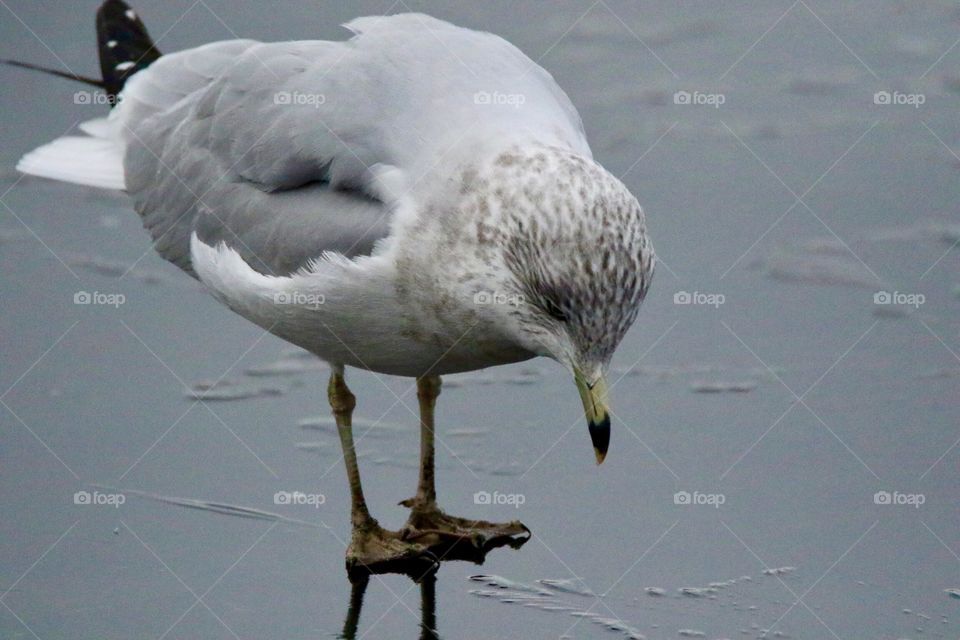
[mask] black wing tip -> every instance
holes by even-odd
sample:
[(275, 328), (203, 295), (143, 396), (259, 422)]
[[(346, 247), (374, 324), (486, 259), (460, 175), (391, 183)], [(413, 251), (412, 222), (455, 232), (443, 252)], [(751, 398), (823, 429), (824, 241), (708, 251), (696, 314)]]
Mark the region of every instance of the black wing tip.
[(142, 21), (134, 10), (124, 0), (105, 0), (97, 13), (97, 28), (100, 63), (104, 86), (108, 94), (114, 96), (122, 90), (127, 80), (134, 74), (146, 68), (161, 56)]
[(143, 27), (143, 25), (135, 11), (128, 3), (123, 0), (105, 0), (98, 9), (97, 16), (97, 20), (126, 21), (136, 23)]
[(111, 98), (110, 105), (116, 105), (116, 96), (123, 88), (130, 76), (146, 68), (162, 55), (155, 46), (146, 28), (134, 10), (124, 0), (105, 0), (97, 12), (97, 31), (102, 81), (69, 72), (11, 59), (0, 59), (1, 64), (37, 71), (103, 88)]

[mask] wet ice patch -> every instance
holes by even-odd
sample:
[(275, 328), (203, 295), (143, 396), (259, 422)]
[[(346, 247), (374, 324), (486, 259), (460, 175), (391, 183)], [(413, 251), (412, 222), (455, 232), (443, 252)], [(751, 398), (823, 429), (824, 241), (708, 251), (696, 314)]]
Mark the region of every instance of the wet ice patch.
[(591, 590), (584, 585), (580, 579), (540, 579), (533, 585), (513, 581), (499, 575), (472, 575), (469, 580), (494, 588), (468, 590), (470, 594), (478, 597), (495, 600), (502, 603), (517, 605), (539, 610), (564, 613), (602, 627), (609, 631), (616, 632), (631, 640), (646, 640), (640, 631), (623, 620), (604, 616), (597, 612), (580, 609), (557, 597), (559, 595), (572, 595), (588, 597), (596, 597)]
[[(388, 437), (408, 430), (403, 425), (355, 417), (352, 421), (355, 437), (359, 437), (362, 433), (364, 437)], [(317, 430), (333, 433), (337, 432), (336, 420), (331, 416), (324, 415), (303, 418), (296, 424), (302, 429)]]
[(277, 377), (290, 376), (319, 371), (324, 372), (328, 370), (328, 365), (318, 357), (308, 352), (300, 350), (285, 350), (277, 360), (266, 364), (248, 368), (243, 374), (253, 377)]
[(480, 428), (462, 428), (458, 429), (452, 429), (445, 432), (446, 437), (459, 438), (481, 438), (486, 436), (490, 433), (490, 429)]
[(921, 373), (917, 375), (917, 378), (922, 380), (933, 379), (960, 377), (960, 368), (940, 368)]
[(568, 614), (574, 617), (581, 618), (592, 623), (603, 627), (607, 630), (621, 633), (626, 637), (632, 640), (646, 640), (646, 637), (640, 631), (621, 620), (614, 618), (604, 617), (597, 613), (588, 611), (573, 611)]
[(287, 517), (265, 510), (233, 504), (201, 499), (172, 496), (131, 489), (123, 489), (122, 493), (181, 507), (199, 510), (217, 514), (249, 519), (272, 521), (280, 521), (288, 523), (313, 527), (320, 527), (325, 526), (305, 521)]
[(727, 392), (742, 393), (752, 391), (763, 381), (775, 380), (782, 370), (778, 369), (769, 370), (762, 367), (735, 367), (727, 365), (695, 364), (685, 365), (650, 365), (625, 368), (620, 367), (612, 369), (611, 375), (614, 380), (623, 377), (647, 377), (661, 383), (684, 378), (690, 379), (690, 391), (697, 393), (723, 393)]
[(583, 582), (580, 578), (574, 579), (538, 579), (536, 582), (550, 589), (566, 593), (570, 593), (578, 595), (589, 596), (595, 596), (594, 592), (587, 586)]
[(722, 581), (712, 582), (708, 584), (708, 587), (718, 589), (722, 589), (736, 584), (736, 579), (731, 579), (726, 581)]
[(542, 381), (543, 375), (540, 371), (533, 369), (522, 370), (516, 375), (511, 376), (503, 380), (504, 384), (515, 386), (523, 386), (536, 384)]
[(495, 599), (506, 604), (519, 604), (525, 606), (537, 606), (546, 604), (549, 600), (544, 596), (524, 592), (510, 591), (482, 590), (471, 590), (471, 594)]
[(97, 275), (115, 278), (130, 278), (141, 281), (147, 284), (158, 284), (172, 282), (168, 276), (158, 271), (138, 267), (135, 265), (94, 255), (74, 254), (68, 254), (64, 257), (68, 265)]
[(853, 83), (856, 79), (856, 72), (852, 70), (841, 69), (832, 71), (823, 71), (816, 73), (808, 73), (798, 74), (786, 80), (786, 91), (791, 94), (806, 96), (829, 96), (838, 94)]
[(806, 239), (797, 244), (797, 248), (804, 253), (821, 255), (848, 256), (850, 252), (847, 246), (841, 240), (831, 236), (825, 236)]
[(297, 450), (312, 451), (321, 451), (329, 448), (331, 444), (323, 442), (298, 442), (294, 445)]
[(874, 289), (883, 284), (861, 264), (853, 258), (843, 258), (839, 256), (810, 254), (788, 254), (780, 253), (768, 257), (763, 263), (763, 271), (767, 276), (779, 281), (828, 286), (843, 286), (868, 289)]
[(523, 386), (536, 384), (542, 381), (544, 374), (542, 370), (532, 367), (524, 367), (516, 371), (491, 371), (455, 374), (443, 378), (443, 386), (447, 388), (459, 388), (473, 385), (484, 386), (498, 384), (502, 384), (514, 386)]
[(543, 588), (513, 581), (501, 576), (493, 575), (478, 574), (470, 576), (469, 580), (500, 589), (533, 593), (544, 596), (550, 596), (554, 594), (550, 591)]
[(960, 225), (951, 223), (934, 222), (886, 228), (876, 231), (870, 235), (870, 239), (875, 242), (901, 242), (924, 241), (935, 241), (952, 244), (960, 240)]
[(529, 466), (519, 461), (503, 461), (496, 463), (491, 463), (478, 460), (465, 460), (465, 462), (472, 471), (483, 473), (497, 477), (513, 477), (521, 475), (528, 470)]
[(443, 379), (443, 389), (455, 389), (470, 385), (480, 385), (493, 384), (494, 380), (491, 376), (475, 374), (451, 374)]
[(267, 397), (276, 397), (284, 394), (284, 390), (277, 387), (226, 379), (218, 381), (203, 381), (195, 383), (185, 392), (186, 398), (203, 401), (233, 401)]
[(759, 384), (755, 381), (737, 381), (718, 380), (714, 381), (697, 381), (691, 384), (690, 389), (696, 393), (745, 393), (756, 389)]
[(640, 376), (651, 377), (659, 379), (667, 379), (692, 374), (697, 374), (716, 373), (722, 370), (721, 366), (706, 364), (688, 364), (686, 365), (652, 365), (636, 366), (628, 368), (618, 367), (614, 367), (611, 372), (614, 376), (631, 377)]
[[(595, 595), (576, 578), (567, 580), (537, 579), (536, 585), (519, 583), (497, 575), (473, 575), (470, 580), (482, 583), (489, 588), (471, 591), (476, 596), (539, 610), (562, 612), (578, 621), (580, 625), (590, 624), (629, 638), (644, 638), (643, 633), (629, 621), (616, 617), (622, 613), (618, 607), (615, 615), (606, 606), (618, 597), (607, 594)], [(675, 611), (679, 613), (700, 610), (707, 611), (715, 607), (726, 607), (746, 615), (759, 610), (756, 605), (739, 604), (741, 598), (762, 597), (761, 585), (747, 575), (721, 580), (715, 580), (702, 587), (682, 587), (674, 592), (663, 587), (651, 586), (644, 588), (643, 593), (649, 598), (633, 597), (628, 600), (649, 611)], [(717, 637), (692, 626), (679, 629), (673, 633), (673, 637), (692, 638)], [(761, 626), (755, 623), (747, 634), (756, 637), (790, 637), (775, 630), (767, 630), (763, 636)], [(582, 598), (592, 598), (588, 607), (574, 605)], [(771, 570), (784, 573), (792, 571), (794, 567), (782, 567)], [(660, 629), (662, 625), (650, 622), (650, 629)], [(773, 604), (782, 607), (782, 603), (774, 599)], [(538, 587), (547, 587), (535, 592)]]
[(619, 619), (604, 617), (597, 617), (589, 619), (592, 623), (602, 626), (608, 630), (622, 633), (628, 638), (635, 640), (645, 640), (645, 636), (638, 630)]

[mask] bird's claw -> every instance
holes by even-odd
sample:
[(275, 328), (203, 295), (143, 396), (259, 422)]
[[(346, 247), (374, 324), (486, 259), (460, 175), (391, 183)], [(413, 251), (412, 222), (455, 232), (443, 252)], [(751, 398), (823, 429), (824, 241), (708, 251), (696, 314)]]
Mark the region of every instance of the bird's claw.
[(530, 529), (518, 521), (503, 523), (494, 523), (481, 520), (471, 520), (447, 515), (434, 504), (424, 504), (414, 499), (409, 499), (399, 503), (412, 509), (409, 519), (401, 531), (401, 535), (404, 540), (417, 542), (426, 546), (442, 558), (457, 558), (480, 561), (488, 551), (501, 546), (520, 547), (531, 537)]
[(346, 555), (346, 567), (349, 574), (406, 573), (415, 577), (435, 572), (439, 566), (440, 561), (428, 546), (417, 543), (405, 528), (398, 532), (390, 531), (376, 526), (369, 528), (355, 531)]

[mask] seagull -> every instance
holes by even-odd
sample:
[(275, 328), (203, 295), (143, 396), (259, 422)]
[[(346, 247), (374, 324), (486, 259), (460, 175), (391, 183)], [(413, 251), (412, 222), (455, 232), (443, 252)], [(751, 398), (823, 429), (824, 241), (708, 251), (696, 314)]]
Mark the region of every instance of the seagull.
[[(633, 323), (651, 282), (655, 261), (641, 206), (625, 185), (594, 160), (577, 110), (549, 73), (504, 39), (416, 13), (358, 18), (344, 25), (354, 35), (346, 41), (295, 41), (268, 43), (240, 38), (161, 55), (136, 12), (120, 0), (106, 0), (96, 15), (102, 80), (47, 69), (91, 85), (112, 106), (109, 116), (81, 124), (84, 135), (62, 137), (25, 155), (17, 166), (22, 173), (128, 193), (160, 255), (199, 281), (226, 307), (275, 335), (318, 356), (331, 366), (327, 393), (340, 437), (351, 495), (351, 535), (346, 567), (371, 569), (432, 558), (441, 546), (465, 541), (477, 545), (531, 533), (521, 522), (495, 523), (447, 515), (437, 504), (434, 465), (435, 412), (442, 376), (547, 356), (569, 371), (581, 397), (598, 465), (607, 454), (611, 430), (606, 376), (613, 353)], [(364, 497), (351, 427), (356, 400), (344, 379), (346, 366), (415, 379), (420, 413), (420, 477), (406, 524), (397, 531), (384, 529), (370, 513)]]

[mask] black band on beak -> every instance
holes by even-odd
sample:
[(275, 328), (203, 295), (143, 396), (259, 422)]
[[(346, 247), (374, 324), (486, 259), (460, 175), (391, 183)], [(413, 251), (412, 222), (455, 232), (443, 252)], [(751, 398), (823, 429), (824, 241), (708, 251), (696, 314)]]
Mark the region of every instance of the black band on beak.
[(601, 421), (597, 422), (590, 421), (588, 424), (589, 431), (597, 459), (598, 464), (603, 462), (608, 450), (610, 439), (610, 421), (609, 414), (605, 413)]

